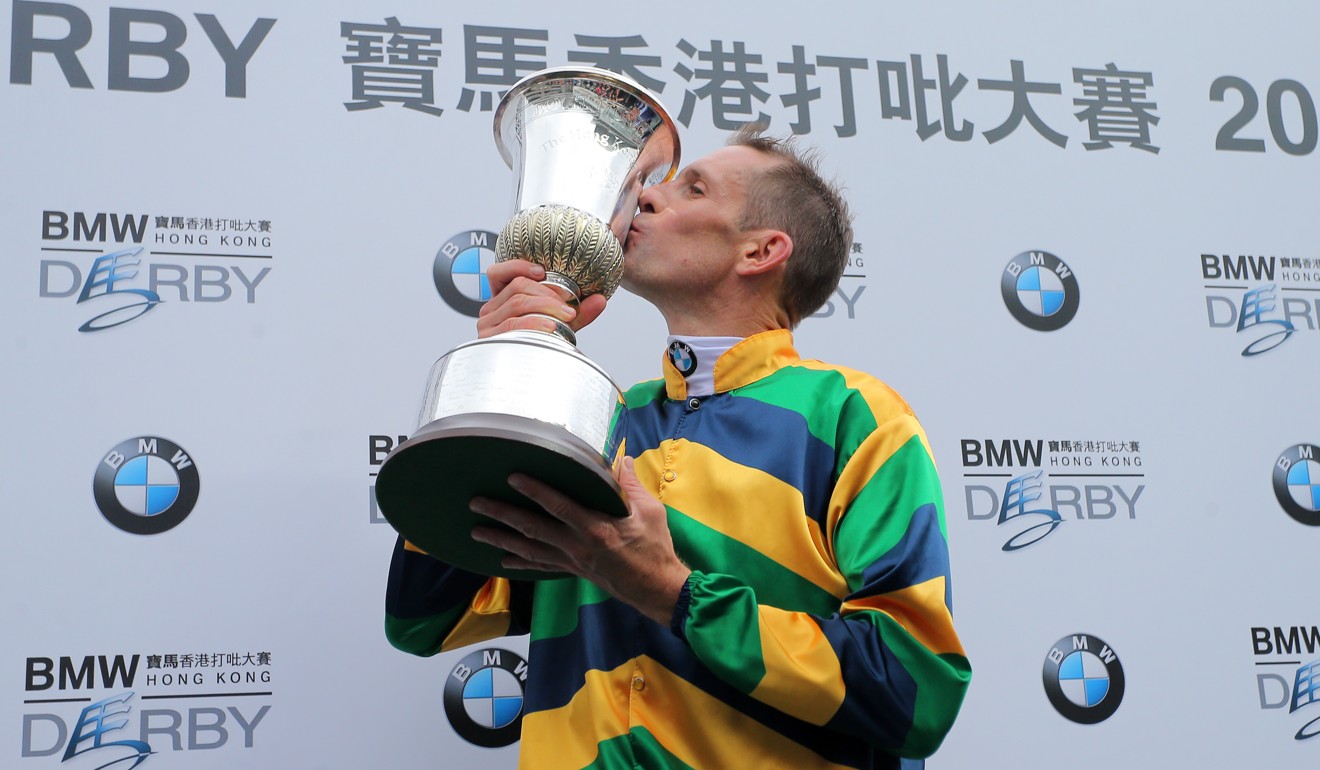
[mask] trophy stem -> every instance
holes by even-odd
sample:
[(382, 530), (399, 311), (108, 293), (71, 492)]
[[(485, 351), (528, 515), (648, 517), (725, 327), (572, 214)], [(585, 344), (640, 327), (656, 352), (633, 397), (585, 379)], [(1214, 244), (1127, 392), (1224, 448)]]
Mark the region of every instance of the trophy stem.
[(581, 296), (581, 290), (578, 283), (569, 276), (559, 272), (547, 270), (546, 277), (540, 282), (560, 290), (561, 295), (565, 302), (576, 309), (579, 304)]
[[(574, 309), (578, 309), (580, 305), (580, 289), (578, 284), (570, 277), (561, 273), (548, 270), (545, 278), (540, 282), (557, 290), (564, 302)], [(576, 347), (576, 334), (568, 325), (557, 319), (541, 314), (532, 314), (542, 317), (550, 318), (556, 324), (553, 333)]]

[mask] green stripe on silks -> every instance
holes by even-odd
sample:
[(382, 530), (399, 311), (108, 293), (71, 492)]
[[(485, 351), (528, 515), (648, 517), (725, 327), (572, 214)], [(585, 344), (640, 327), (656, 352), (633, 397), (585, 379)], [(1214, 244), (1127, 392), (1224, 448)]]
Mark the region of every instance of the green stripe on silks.
[[(694, 553), (719, 555), (721, 563), (738, 565), (738, 573), (747, 581), (764, 587), (757, 598), (761, 603), (782, 607), (790, 607), (826, 617), (838, 611), (839, 599), (797, 573), (738, 540), (729, 537), (694, 520), (671, 507), (668, 511), (668, 521), (679, 556), (688, 559)], [(533, 614), (531, 638), (536, 640), (563, 637), (575, 632), (578, 624), (577, 608), (606, 601), (611, 598), (604, 590), (587, 581), (566, 578), (536, 582), (534, 602), (562, 608), (574, 607), (573, 611)], [(704, 569), (707, 565), (690, 563), (695, 569)], [(683, 548), (684, 543), (693, 544), (693, 548)]]
[(624, 395), (627, 408), (632, 409), (644, 406), (658, 399), (665, 391), (665, 382), (662, 378), (638, 383), (627, 390)]
[(876, 423), (863, 399), (857, 398), (858, 410), (851, 409), (846, 403), (859, 393), (847, 385), (843, 374), (837, 371), (809, 369), (802, 367), (787, 367), (772, 377), (751, 384), (737, 391), (735, 396), (753, 399), (801, 414), (813, 436), (838, 451), (838, 427), (840, 423), (850, 425), (860, 439), (876, 429)]
[(895, 655), (909, 674), (919, 685), (913, 709), (913, 722), (907, 738), (897, 753), (906, 757), (925, 757), (934, 752), (950, 728), (964, 698), (971, 678), (971, 667), (966, 657), (953, 653), (933, 654), (889, 616), (878, 613), (862, 613), (879, 631), (884, 643)]
[[(791, 569), (736, 539), (725, 535), (668, 506), (668, 522), (678, 555), (694, 569), (702, 571), (715, 571), (721, 565), (736, 564), (739, 577), (747, 582), (761, 587), (757, 599), (759, 603), (782, 608), (790, 608), (827, 617), (838, 611), (839, 599)], [(693, 558), (693, 554), (700, 554), (718, 564), (704, 564)]]
[[(922, 506), (934, 503), (940, 508), (939, 529), (947, 542), (947, 531), (943, 514), (942, 492), (934, 465), (919, 437), (914, 435), (879, 468), (849, 506), (849, 512), (844, 515), (834, 539), (837, 560), (850, 582), (860, 579), (860, 571), (878, 560), (898, 544), (908, 530), (912, 513)], [(896, 514), (878, 518), (852, 513), (867, 510), (890, 511)], [(853, 534), (849, 529), (862, 526), (866, 531)]]
[(611, 738), (598, 744), (598, 754), (596, 759), (582, 770), (633, 770), (637, 768), (664, 768), (668, 770), (697, 770), (670, 753), (645, 727), (634, 727), (631, 733)]
[(904, 757), (927, 757), (940, 748), (940, 743), (950, 728), (972, 680), (972, 668), (965, 657), (952, 652), (934, 655), (903, 629), (895, 619), (884, 615), (869, 613), (884, 640), (919, 686), (916, 693), (916, 701), (912, 709), (912, 729), (899, 752)]
[(532, 639), (536, 640), (562, 637), (573, 633), (578, 625), (578, 608), (610, 600), (610, 595), (591, 582), (570, 577), (560, 579), (537, 581), (533, 602), (556, 608), (556, 612), (534, 612), (530, 631)]
[(694, 571), (689, 583), (691, 600), (686, 628), (686, 635), (690, 645), (702, 663), (723, 680), (745, 694), (753, 692), (766, 674), (762, 653), (756, 597), (750, 588), (736, 579), (725, 575), (709, 575)]
[[(402, 619), (386, 614), (384, 626), (386, 637), (395, 648), (414, 655), (430, 656), (439, 652), (445, 639), (454, 625), (467, 609), (466, 605), (461, 605), (443, 613), (422, 618)], [(436, 639), (435, 644), (429, 644), (423, 640)]]

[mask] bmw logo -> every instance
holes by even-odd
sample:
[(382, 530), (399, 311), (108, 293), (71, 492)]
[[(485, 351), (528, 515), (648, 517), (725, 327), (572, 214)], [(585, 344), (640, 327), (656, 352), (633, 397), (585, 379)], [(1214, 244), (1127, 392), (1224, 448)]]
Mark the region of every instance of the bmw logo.
[(1074, 317), (1079, 307), (1080, 295), (1075, 275), (1069, 267), (1055, 255), (1042, 251), (1029, 251), (1016, 255), (1005, 268), (1001, 280), (1001, 294), (1008, 309), (1015, 319), (1029, 328), (1039, 331), (1055, 331), (1067, 325)]
[(487, 268), (497, 260), (494, 248), (497, 237), (496, 233), (480, 230), (469, 230), (457, 234), (444, 243), (438, 251), (433, 264), (433, 280), (442, 299), (454, 310), (471, 317), (477, 317), (481, 306), (492, 297), (486, 273)]
[(1059, 639), (1046, 656), (1043, 672), (1044, 688), (1051, 704), (1065, 718), (1081, 724), (1096, 724), (1111, 717), (1120, 705), (1125, 690), (1125, 679), (1123, 669), (1116, 654), (1102, 639), (1086, 634), (1075, 634)]
[(519, 740), (524, 702), (524, 685), (528, 664), (518, 655), (505, 649), (491, 648), (474, 651), (462, 659), (450, 672), (444, 688), (443, 698), (446, 715), (457, 734), (468, 742), (481, 747), (496, 748), (510, 745)]
[(1320, 447), (1308, 444), (1303, 444), (1287, 449), (1276, 459), (1272, 476), (1273, 489), (1278, 502), (1289, 515), (1298, 522), (1311, 526), (1320, 526), (1320, 459)]
[(668, 357), (676, 369), (685, 377), (690, 376), (697, 368), (697, 359), (695, 353), (688, 344), (677, 339), (668, 346)]
[(143, 436), (121, 442), (106, 454), (98, 466), (93, 481), (94, 499), (103, 516), (113, 525), (126, 532), (144, 535), (163, 533), (180, 524), (191, 512), (198, 498), (200, 487), (198, 471), (190, 456), (178, 445), (166, 439), (153, 436)]

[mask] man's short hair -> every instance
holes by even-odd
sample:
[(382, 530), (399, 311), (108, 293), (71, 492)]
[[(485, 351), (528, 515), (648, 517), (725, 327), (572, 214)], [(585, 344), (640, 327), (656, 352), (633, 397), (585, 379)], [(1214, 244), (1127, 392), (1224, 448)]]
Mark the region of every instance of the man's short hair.
[(750, 182), (740, 225), (743, 229), (772, 228), (786, 232), (793, 241), (793, 252), (787, 262), (779, 302), (787, 313), (791, 329), (823, 306), (837, 286), (845, 269), (852, 243), (852, 216), (838, 187), (820, 176), (818, 153), (814, 150), (799, 151), (792, 139), (779, 139), (765, 136), (761, 124), (746, 125), (729, 140), (729, 145), (749, 147), (772, 156), (781, 162)]

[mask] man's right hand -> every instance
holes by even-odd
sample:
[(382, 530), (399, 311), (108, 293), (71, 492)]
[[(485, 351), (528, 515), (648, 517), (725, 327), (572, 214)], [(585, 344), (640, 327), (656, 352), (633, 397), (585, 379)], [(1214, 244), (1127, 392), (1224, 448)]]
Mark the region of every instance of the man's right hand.
[(493, 297), (480, 310), (477, 326), (479, 339), (518, 329), (554, 332), (555, 324), (547, 316), (565, 322), (573, 331), (578, 331), (596, 319), (604, 310), (607, 301), (601, 294), (595, 294), (583, 299), (576, 310), (566, 303), (558, 289), (539, 282), (545, 277), (545, 269), (526, 260), (517, 259), (494, 263), (486, 272)]

